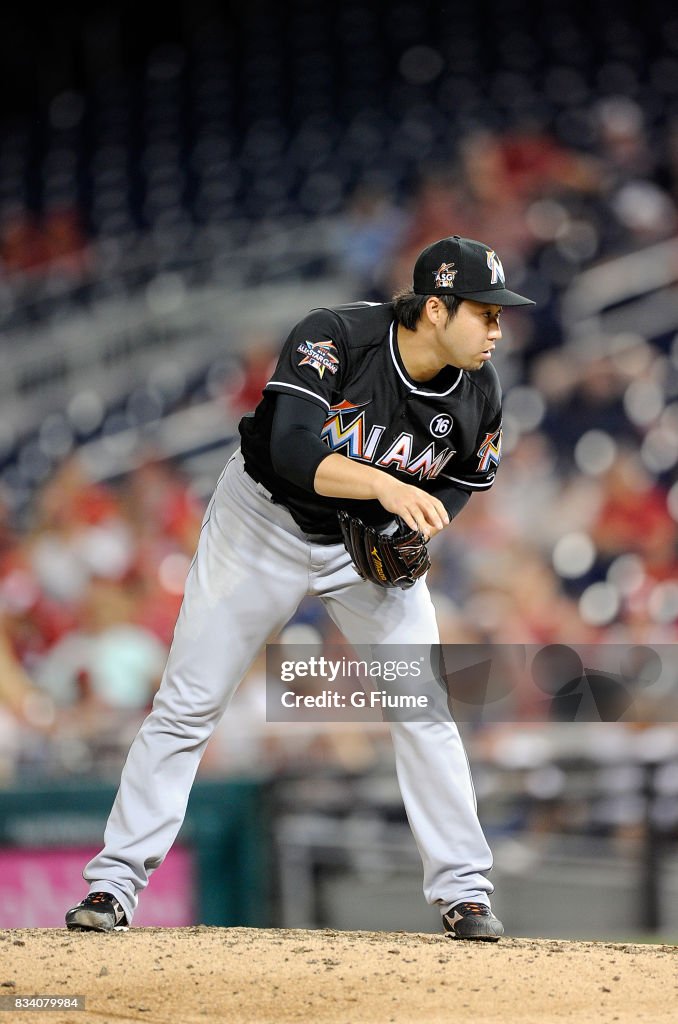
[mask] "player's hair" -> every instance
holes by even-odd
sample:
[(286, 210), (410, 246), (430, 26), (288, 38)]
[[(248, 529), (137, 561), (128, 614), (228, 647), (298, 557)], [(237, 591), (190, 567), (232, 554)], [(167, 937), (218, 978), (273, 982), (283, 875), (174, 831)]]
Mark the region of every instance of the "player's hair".
[[(430, 296), (415, 294), (411, 287), (396, 293), (392, 299), (395, 318), (405, 328), (409, 330), (415, 330), (420, 319), (427, 300)], [(454, 318), (463, 300), (455, 295), (447, 294), (441, 294), (436, 296), (445, 306), (448, 311), (447, 324)]]

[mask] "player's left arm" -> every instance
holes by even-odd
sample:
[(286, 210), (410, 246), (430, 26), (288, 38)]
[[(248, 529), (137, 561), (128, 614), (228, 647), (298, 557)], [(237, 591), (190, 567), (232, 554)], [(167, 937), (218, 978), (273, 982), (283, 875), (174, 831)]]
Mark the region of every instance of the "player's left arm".
[(482, 418), (471, 455), (459, 463), (450, 462), (432, 483), (432, 491), (445, 507), (451, 520), (455, 518), (467, 504), (472, 494), (489, 490), (494, 483), (501, 458), (502, 430), (502, 413), (498, 385), (493, 397), (498, 404), (486, 405), (485, 414)]
[(450, 482), (442, 482), (436, 481), (431, 490), (432, 494), (442, 503), (448, 514), (450, 522), (455, 519), (467, 504), (471, 496), (472, 491)]
[[(502, 454), (502, 406), (500, 385), (494, 368), (488, 367), (490, 373), (484, 378), (482, 387), (477, 385), (476, 398), (478, 416), (473, 439), (468, 445), (467, 454), (461, 460), (455, 458), (446, 464), (435, 480), (435, 491), (444, 503), (451, 502), (457, 509), (456, 515), (463, 508), (472, 493), (488, 491), (494, 483)], [(448, 511), (453, 512), (448, 506)]]

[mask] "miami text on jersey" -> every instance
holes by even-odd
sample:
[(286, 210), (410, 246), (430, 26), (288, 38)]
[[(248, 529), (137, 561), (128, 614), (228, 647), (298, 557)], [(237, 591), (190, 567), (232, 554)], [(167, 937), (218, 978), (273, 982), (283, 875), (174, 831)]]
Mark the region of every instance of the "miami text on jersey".
[(331, 340), (320, 341), (313, 343), (306, 340), (298, 344), (297, 351), (306, 357), (299, 361), (300, 366), (307, 364), (316, 369), (321, 379), (326, 369), (332, 374), (336, 374), (339, 362), (334, 344)]
[(365, 412), (361, 411), (347, 422), (342, 418), (350, 412), (356, 412), (358, 407), (346, 401), (332, 407), (321, 434), (323, 440), (334, 452), (343, 448), (349, 458), (372, 463), (384, 468), (394, 466), (397, 470), (422, 479), (435, 479), (456, 451), (446, 446), (437, 451), (434, 443), (430, 443), (425, 449), (417, 454), (413, 453), (414, 438), (410, 432), (401, 432), (379, 459), (375, 458), (378, 445), (387, 427), (375, 423), (366, 434)]

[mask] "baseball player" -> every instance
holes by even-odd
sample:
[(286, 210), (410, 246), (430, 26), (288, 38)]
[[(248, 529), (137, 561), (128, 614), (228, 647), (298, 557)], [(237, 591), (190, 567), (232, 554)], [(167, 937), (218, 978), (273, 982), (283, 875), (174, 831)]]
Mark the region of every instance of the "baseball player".
[[(426, 580), (426, 543), (460, 512), (473, 492), (491, 487), (501, 455), (501, 392), (491, 357), (500, 338), (501, 307), (535, 304), (506, 287), (502, 263), (492, 247), (454, 235), (429, 245), (416, 259), (412, 287), (384, 304), (363, 303), (313, 310), (292, 329), (257, 409), (240, 421), (241, 446), (228, 461), (206, 511), (163, 679), (150, 712), (131, 746), (105, 832), (105, 847), (84, 867), (90, 895), (66, 913), (68, 928), (105, 931), (127, 929), (152, 872), (162, 863), (182, 824), (190, 791), (205, 746), (243, 676), (266, 640), (284, 627), (305, 595), (317, 595), (350, 644), (437, 644), (440, 638)], [(478, 820), (469, 764), (455, 723), (448, 720), (390, 722), (402, 799), (423, 862), (425, 898), (440, 908), (444, 929), (453, 938), (495, 941), (504, 931), (490, 907), (492, 856)], [(359, 552), (361, 530), (376, 552), (375, 537), (393, 545), (371, 564)]]

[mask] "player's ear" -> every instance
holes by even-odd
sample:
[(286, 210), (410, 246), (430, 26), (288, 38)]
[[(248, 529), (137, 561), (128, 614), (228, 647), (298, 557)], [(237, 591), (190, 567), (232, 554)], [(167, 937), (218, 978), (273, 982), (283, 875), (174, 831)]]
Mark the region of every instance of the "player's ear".
[(435, 325), (439, 322), (443, 306), (438, 297), (436, 296), (429, 296), (424, 306), (422, 313), (425, 322)]

